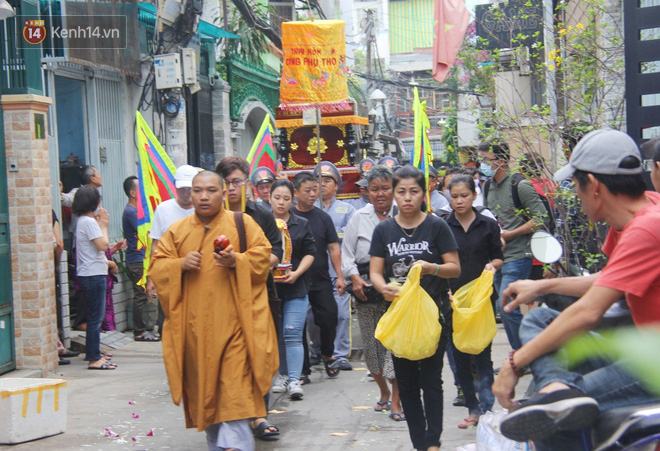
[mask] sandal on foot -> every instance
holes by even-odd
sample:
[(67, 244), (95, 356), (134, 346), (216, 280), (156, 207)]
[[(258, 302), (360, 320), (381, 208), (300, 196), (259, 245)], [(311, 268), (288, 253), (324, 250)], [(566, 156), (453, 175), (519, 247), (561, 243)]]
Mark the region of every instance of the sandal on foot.
[(134, 337), (134, 341), (143, 342), (158, 342), (160, 341), (160, 337), (158, 337), (155, 335), (148, 332), (145, 332), (144, 334), (137, 336)]
[(380, 407), (378, 408), (374, 408), (374, 411), (379, 412), (385, 411), (389, 411), (391, 407), (391, 401), (383, 401), (385, 402), (378, 401), (376, 404)]
[(460, 429), (468, 429), (477, 426), (479, 421), (478, 419), (474, 420), (472, 420), (468, 418), (465, 418), (463, 422), (458, 425), (459, 430)]
[(404, 421), (406, 421), (406, 417), (404, 415), (404, 411), (402, 410), (399, 412), (391, 412), (388, 417), (395, 421), (399, 422)]
[(117, 368), (116, 365), (110, 363), (105, 362), (100, 366), (98, 367), (94, 367), (88, 366), (89, 371), (90, 370), (114, 370)]
[[(256, 426), (256, 428), (253, 428), (253, 433), (256, 438), (266, 441), (278, 440), (280, 433), (278, 428), (267, 421), (263, 421)], [(269, 431), (270, 427), (276, 430), (274, 431)]]
[(324, 360), (324, 364), (326, 373), (330, 378), (334, 378), (338, 376), (340, 371), (340, 363), (339, 361), (332, 358), (328, 360)]

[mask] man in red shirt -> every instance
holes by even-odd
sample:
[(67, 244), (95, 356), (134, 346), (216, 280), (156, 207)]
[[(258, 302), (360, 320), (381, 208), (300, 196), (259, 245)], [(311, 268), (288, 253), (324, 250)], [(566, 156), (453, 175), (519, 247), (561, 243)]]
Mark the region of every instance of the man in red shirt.
[[(642, 176), (641, 154), (635, 142), (627, 134), (614, 130), (597, 130), (584, 136), (575, 148), (569, 164), (555, 174), (555, 180), (560, 181), (572, 176), (584, 211), (592, 222), (607, 221), (610, 229), (602, 250), (609, 258), (607, 265), (600, 273), (579, 277), (532, 281), (526, 280), (513, 283), (502, 293), (505, 312), (521, 304), (533, 302), (537, 296), (552, 292), (581, 298), (561, 313), (546, 308), (532, 310), (523, 321), (520, 332), (523, 347), (511, 353), (503, 365), (493, 386), (493, 392), (502, 406), (511, 411), (500, 424), (503, 435), (518, 441), (534, 441), (537, 449), (569, 449), (579, 443), (578, 430), (592, 425), (601, 411), (620, 406), (644, 404), (655, 400), (635, 377), (626, 372), (626, 362), (601, 359), (568, 370), (555, 355), (556, 351), (572, 337), (591, 330), (598, 324), (608, 308), (625, 295), (636, 326), (660, 325), (660, 194), (646, 191)], [(513, 401), (515, 387), (522, 373), (521, 368), (530, 365), (538, 393), (520, 404)]]

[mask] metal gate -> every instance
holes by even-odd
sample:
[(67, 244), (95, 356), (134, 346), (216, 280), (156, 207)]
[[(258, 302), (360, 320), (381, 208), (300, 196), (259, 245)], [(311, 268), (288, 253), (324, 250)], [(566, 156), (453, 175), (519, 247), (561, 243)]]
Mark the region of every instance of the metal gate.
[(0, 374), (15, 369), (15, 355), (13, 309), (10, 247), (8, 207), (5, 148), (3, 115), (0, 108)]
[[(92, 161), (98, 157), (99, 170), (103, 178), (103, 205), (110, 213), (109, 238), (113, 241), (121, 239), (122, 235), (121, 219), (126, 200), (123, 190), (123, 182), (125, 150), (125, 144), (122, 135), (122, 103), (123, 95), (121, 81), (97, 76), (89, 84), (95, 92), (93, 96), (88, 96), (89, 122), (96, 120), (96, 124), (91, 124), (90, 130), (96, 128), (97, 134), (90, 133), (90, 150), (98, 149), (98, 155), (92, 155)], [(97, 143), (93, 142), (97, 137)], [(90, 101), (95, 98), (95, 102)]]

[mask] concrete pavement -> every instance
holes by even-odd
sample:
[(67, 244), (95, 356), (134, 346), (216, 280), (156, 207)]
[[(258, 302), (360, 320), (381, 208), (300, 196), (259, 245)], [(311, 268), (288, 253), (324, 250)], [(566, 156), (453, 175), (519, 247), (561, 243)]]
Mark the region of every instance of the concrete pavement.
[[(65, 433), (32, 442), (11, 446), (0, 446), (2, 450), (22, 451), (63, 450), (206, 450), (205, 434), (185, 429), (182, 408), (172, 404), (164, 369), (160, 343), (132, 342), (113, 351), (113, 359), (119, 366), (115, 371), (89, 371), (81, 356), (71, 359), (71, 365), (59, 367), (58, 373), (53, 376), (67, 380), (67, 428)], [(374, 412), (372, 407), (378, 399), (377, 385), (368, 377), (364, 362), (353, 360), (354, 371), (342, 372), (337, 379), (329, 379), (319, 366), (314, 368), (311, 385), (304, 385), (305, 395), (303, 401), (290, 401), (287, 395), (271, 395), (270, 421), (282, 429), (280, 440), (271, 442), (257, 441), (257, 450), (293, 449), (298, 450), (332, 450), (354, 447), (372, 450), (412, 450), (406, 424), (389, 419), (387, 414)], [(449, 365), (445, 365), (445, 416), (442, 448), (450, 450), (475, 441), (476, 429), (459, 430), (456, 425), (467, 416), (467, 409), (454, 407), (450, 404), (456, 394)], [(493, 344), (493, 361), (497, 367), (505, 358), (509, 348), (504, 332), (499, 324), (498, 333)], [(12, 372), (4, 377), (21, 377), (21, 372)], [(359, 336), (354, 336), (354, 343), (359, 341)]]

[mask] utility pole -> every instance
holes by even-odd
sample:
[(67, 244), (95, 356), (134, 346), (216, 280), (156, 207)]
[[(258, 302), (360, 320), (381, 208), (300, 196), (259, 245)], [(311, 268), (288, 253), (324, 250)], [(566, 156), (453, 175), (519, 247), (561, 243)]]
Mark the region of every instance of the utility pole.
[[(372, 48), (375, 41), (375, 35), (373, 13), (372, 9), (365, 10), (366, 16), (366, 25), (365, 29), (366, 41), (366, 53), (367, 75), (370, 76), (373, 74), (373, 59)], [(371, 84), (371, 81), (368, 82)]]
[[(553, 171), (559, 167), (559, 158), (561, 151), (559, 147), (561, 140), (555, 130), (558, 122), (557, 99), (556, 85), (554, 75), (552, 71), (546, 69), (546, 98), (550, 111), (550, 115), (552, 123), (550, 130), (549, 141), (549, 146), (550, 166)], [(544, 26), (544, 44), (546, 49), (554, 48), (554, 31), (553, 0), (543, 0), (544, 12), (543, 20)]]

